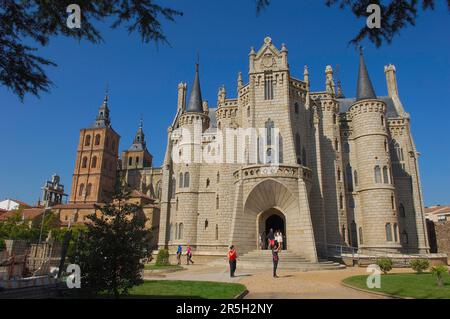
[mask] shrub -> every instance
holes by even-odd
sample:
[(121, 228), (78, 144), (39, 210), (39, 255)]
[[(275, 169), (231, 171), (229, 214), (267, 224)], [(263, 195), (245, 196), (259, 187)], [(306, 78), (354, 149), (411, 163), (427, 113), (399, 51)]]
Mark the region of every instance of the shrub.
[(158, 252), (156, 261), (156, 265), (161, 266), (165, 265), (169, 265), (169, 251), (166, 249), (160, 249)]
[(377, 260), (376, 264), (379, 266), (381, 271), (383, 271), (384, 274), (387, 274), (392, 268), (393, 264), (392, 259), (388, 258), (389, 257), (385, 257)]
[(421, 273), (430, 267), (429, 262), (427, 259), (415, 259), (410, 261), (410, 267), (415, 271), (420, 274)]
[(431, 273), (436, 277), (437, 285), (441, 287), (442, 285), (443, 287), (443, 276), (448, 270), (447, 266), (443, 265), (439, 265), (431, 268)]

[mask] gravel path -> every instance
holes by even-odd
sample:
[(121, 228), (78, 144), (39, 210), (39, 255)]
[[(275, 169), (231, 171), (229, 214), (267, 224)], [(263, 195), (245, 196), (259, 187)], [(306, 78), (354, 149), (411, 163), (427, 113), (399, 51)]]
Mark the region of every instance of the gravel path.
[[(186, 270), (167, 274), (164, 278), (159, 277), (148, 277), (145, 279), (160, 280), (190, 280), (205, 281), (236, 282), (244, 284), (248, 288), (249, 294), (245, 297), (249, 299), (262, 298), (305, 299), (382, 299), (387, 297), (372, 294), (346, 287), (341, 284), (342, 279), (350, 276), (367, 274), (365, 268), (352, 267), (340, 270), (330, 270), (303, 272), (284, 270), (280, 269), (279, 274), (279, 278), (272, 278), (270, 270), (239, 270), (239, 265), (235, 277), (230, 279), (228, 267), (200, 265), (196, 264), (195, 265), (185, 266)], [(397, 270), (394, 272), (403, 272), (409, 270)]]

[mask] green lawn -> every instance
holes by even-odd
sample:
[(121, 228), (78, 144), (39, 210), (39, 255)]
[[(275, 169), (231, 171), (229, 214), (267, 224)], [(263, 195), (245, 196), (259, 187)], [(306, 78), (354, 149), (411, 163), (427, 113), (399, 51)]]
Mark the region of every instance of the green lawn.
[(184, 268), (178, 265), (162, 265), (150, 264), (146, 264), (144, 267), (145, 270), (152, 270), (169, 269), (176, 269), (180, 270)]
[(157, 280), (148, 280), (141, 285), (134, 287), (130, 290), (130, 298), (179, 298), (224, 299), (230, 299), (247, 289), (243, 284), (213, 282), (195, 281)]
[(403, 273), (401, 274), (393, 274), (381, 275), (381, 288), (377, 288), (369, 289), (366, 284), (367, 275), (362, 275), (349, 277), (343, 280), (344, 283), (363, 289), (370, 291), (380, 292), (403, 297), (410, 297), (422, 299), (450, 299), (450, 274), (444, 274), (444, 286), (440, 287), (436, 286), (436, 278), (430, 273), (417, 274), (413, 273)]

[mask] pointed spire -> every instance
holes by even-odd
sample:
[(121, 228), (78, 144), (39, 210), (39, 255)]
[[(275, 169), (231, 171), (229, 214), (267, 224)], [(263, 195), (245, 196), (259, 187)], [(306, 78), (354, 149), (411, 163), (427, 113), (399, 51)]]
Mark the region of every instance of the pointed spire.
[(96, 120), (94, 124), (94, 127), (110, 127), (111, 125), (109, 115), (109, 109), (108, 105), (109, 95), (109, 91), (108, 86), (105, 91), (105, 96), (103, 102), (98, 111), (98, 116), (97, 114)]
[(190, 95), (187, 111), (188, 112), (203, 112), (202, 101), (199, 76), (199, 65), (200, 64), (196, 63), (196, 71), (194, 81)]
[(145, 150), (146, 148), (145, 135), (143, 131), (143, 119), (141, 115), (141, 117), (138, 129), (134, 138), (133, 143), (129, 149), (130, 150), (135, 150), (133, 151), (140, 150)]
[(363, 50), (361, 46), (360, 48), (360, 56), (359, 67), (357, 87), (357, 91), (356, 100), (373, 99), (377, 98), (371, 82), (365, 63), (363, 54)]

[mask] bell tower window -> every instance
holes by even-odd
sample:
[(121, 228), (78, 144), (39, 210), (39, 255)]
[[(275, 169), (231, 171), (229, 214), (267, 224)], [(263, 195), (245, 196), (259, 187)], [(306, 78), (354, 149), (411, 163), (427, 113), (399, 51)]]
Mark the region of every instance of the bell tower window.
[(271, 72), (267, 72), (264, 76), (264, 99), (267, 100), (272, 100), (273, 98), (273, 76)]

